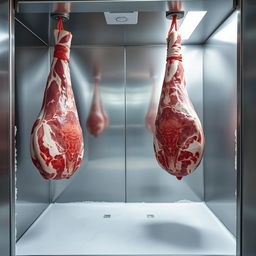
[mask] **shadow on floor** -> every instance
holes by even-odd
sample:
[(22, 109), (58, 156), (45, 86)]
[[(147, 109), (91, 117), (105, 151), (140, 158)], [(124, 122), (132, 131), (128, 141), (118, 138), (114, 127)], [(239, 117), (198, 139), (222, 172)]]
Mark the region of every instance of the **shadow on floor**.
[(151, 223), (145, 224), (145, 229), (149, 236), (149, 239), (158, 240), (161, 242), (165, 243), (179, 247), (185, 247), (196, 248), (200, 247), (201, 243), (200, 234), (198, 230), (191, 226), (186, 225), (178, 223), (168, 222), (163, 222), (159, 223)]

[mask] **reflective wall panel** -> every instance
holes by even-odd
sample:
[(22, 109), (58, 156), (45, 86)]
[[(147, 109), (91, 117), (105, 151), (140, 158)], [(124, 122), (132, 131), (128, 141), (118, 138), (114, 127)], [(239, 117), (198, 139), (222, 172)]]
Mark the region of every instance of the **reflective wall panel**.
[(14, 179), (14, 128), (13, 89), (13, 57), (14, 49), (12, 49), (14, 36), (13, 25), (13, 21), (12, 4), (5, 0), (0, 0), (0, 121), (0, 196), (0, 254), (6, 256), (15, 255), (14, 248), (15, 233), (14, 220)]
[[(71, 77), (81, 124), (84, 133), (85, 151), (84, 160), (81, 166), (75, 175), (68, 181), (54, 182), (52, 188), (54, 200), (58, 202), (89, 201), (125, 201), (125, 110), (124, 85), (124, 51), (123, 47), (80, 47), (78, 48), (72, 48), (70, 65), (71, 69)], [(109, 124), (104, 132), (95, 137), (87, 131), (86, 124), (92, 102), (93, 94), (93, 81), (95, 76), (100, 74), (101, 78), (99, 86), (100, 90), (100, 96), (103, 108), (109, 120)]]
[(241, 94), (239, 98), (241, 101), (241, 118), (239, 121), (240, 127), (240, 141), (241, 145), (240, 152), (241, 162), (240, 160), (241, 180), (241, 218), (237, 224), (241, 224), (240, 238), (241, 244), (241, 256), (254, 256), (256, 253), (255, 233), (256, 225), (256, 189), (255, 182), (256, 178), (255, 163), (256, 154), (255, 149), (256, 138), (255, 134), (256, 128), (256, 114), (255, 110), (256, 98), (256, 51), (254, 49), (256, 42), (256, 30), (255, 26), (256, 18), (256, 2), (253, 0), (242, 0), (241, 3), (241, 35), (240, 48), (241, 54), (240, 65), (239, 67), (241, 71)]
[[(17, 228), (17, 240), (21, 236), (48, 205), (50, 197), (49, 181), (43, 179), (36, 168), (33, 164), (30, 157), (30, 134), (32, 126), (41, 108), (43, 97), (45, 87), (49, 71), (49, 48), (45, 46), (37, 39), (33, 37), (33, 35), (25, 29), (18, 23), (16, 23), (16, 37), (21, 37), (24, 39), (16, 41), (16, 92), (15, 96), (16, 100), (16, 124), (17, 132), (16, 136), (17, 162), (16, 182), (17, 192), (16, 212)], [(37, 47), (31, 47), (31, 41), (33, 42), (37, 40), (37, 45), (42, 45)]]
[[(167, 202), (182, 200), (203, 201), (203, 162), (195, 173), (187, 177), (182, 181), (178, 181), (160, 168), (157, 164), (153, 153), (152, 136), (145, 128), (145, 116), (147, 112), (152, 91), (152, 84), (155, 83), (155, 99), (158, 103), (164, 73), (166, 48), (161, 46), (151, 47), (73, 47), (70, 66), (73, 86), (82, 127), (84, 132), (85, 148), (85, 155), (83, 163), (75, 175), (69, 181), (53, 181), (51, 187), (53, 201), (60, 202), (87, 201)], [(202, 98), (202, 48), (198, 46), (186, 46), (184, 50), (184, 59), (189, 93), (201, 120), (203, 121)], [(86, 123), (92, 101), (93, 78), (96, 64), (101, 71), (102, 80), (100, 86), (102, 104), (109, 118), (109, 127), (95, 139), (86, 128)], [(123, 85), (126, 77), (126, 89)], [(191, 62), (198, 65), (190, 65)]]
[(234, 234), (236, 234), (236, 181), (237, 177), (236, 166), (236, 135), (237, 113), (237, 93), (236, 95), (237, 84), (237, 13), (234, 13), (213, 35), (207, 43), (205, 47), (204, 60), (204, 126), (206, 138), (205, 159), (204, 163), (205, 179), (205, 200), (210, 208), (216, 215), (230, 230)]
[[(126, 67), (126, 151), (126, 164), (127, 188), (126, 190), (128, 202), (172, 202), (182, 200), (200, 201), (203, 200), (203, 160), (195, 172), (180, 181), (159, 167), (154, 155), (152, 134), (146, 129), (145, 120), (147, 114), (150, 108), (150, 102), (153, 98), (156, 104), (157, 109), (165, 70), (166, 46), (155, 46), (149, 47), (145, 46), (143, 47), (127, 47), (126, 52), (126, 58), (127, 62)], [(188, 92), (201, 121), (203, 122), (203, 95), (202, 72), (202, 55), (203, 51), (201, 46), (185, 46), (183, 50), (184, 63)]]

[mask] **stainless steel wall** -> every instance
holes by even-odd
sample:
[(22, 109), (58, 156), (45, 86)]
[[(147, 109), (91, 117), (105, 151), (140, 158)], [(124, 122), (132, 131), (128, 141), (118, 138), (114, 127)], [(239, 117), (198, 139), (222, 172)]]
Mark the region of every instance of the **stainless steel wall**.
[(49, 204), (50, 196), (50, 183), (42, 178), (38, 171), (34, 166), (30, 157), (30, 134), (32, 126), (40, 110), (49, 69), (49, 48), (44, 45), (18, 22), (16, 22), (16, 37), (19, 38), (16, 42), (16, 54), (15, 58), (16, 64), (16, 91), (15, 95), (16, 101), (16, 126), (17, 130), (16, 139), (17, 158), (16, 185), (17, 189), (16, 216), (17, 238), (18, 240), (34, 221)]
[(204, 159), (204, 173), (205, 200), (210, 208), (216, 215), (228, 228), (235, 236), (236, 232), (236, 182), (237, 178), (236, 163), (236, 140), (237, 118), (237, 24), (237, 13), (235, 13), (225, 21), (205, 44), (204, 61), (204, 127), (206, 138), (206, 145)]
[(7, 256), (15, 254), (14, 243), (15, 239), (14, 202), (15, 195), (14, 188), (14, 121), (14, 99), (13, 95), (14, 91), (13, 82), (13, 76), (14, 72), (13, 67), (13, 57), (14, 51), (13, 44), (14, 40), (13, 21), (13, 13), (12, 2), (4, 0), (0, 0), (0, 120), (1, 118), (0, 127), (0, 251), (1, 255)]
[[(124, 77), (124, 51), (122, 47), (80, 47), (71, 49), (71, 60), (70, 62), (72, 83), (78, 109), (81, 125), (83, 129), (85, 146), (85, 153), (84, 160), (81, 166), (70, 181), (58, 181), (53, 183), (53, 200), (60, 202), (89, 201), (125, 201), (125, 110)], [(100, 89), (102, 104), (109, 118), (109, 127), (101, 134), (96, 138), (86, 131), (86, 122), (92, 101), (93, 83), (94, 69), (96, 65), (101, 73)]]
[(256, 44), (256, 30), (255, 26), (256, 18), (256, 2), (253, 0), (241, 0), (241, 27), (240, 26), (241, 39), (239, 43), (239, 51), (241, 54), (239, 65), (241, 84), (239, 88), (240, 95), (239, 96), (239, 114), (241, 114), (241, 119), (238, 120), (240, 131), (239, 136), (240, 146), (239, 155), (240, 159), (239, 164), (240, 169), (241, 181), (239, 185), (240, 191), (239, 199), (241, 200), (241, 206), (239, 214), (240, 219), (238, 220), (240, 241), (239, 245), (241, 253), (239, 254), (242, 256), (252, 256), (256, 255), (255, 231), (256, 229), (256, 189), (255, 182), (256, 178), (255, 163), (255, 148), (256, 138), (255, 134), (256, 128), (256, 114), (255, 110), (256, 98), (256, 51), (253, 50)]
[[(145, 129), (144, 120), (149, 103), (152, 86), (150, 80), (150, 72), (154, 70), (158, 88), (157, 93), (159, 97), (164, 74), (166, 46), (143, 47), (76, 47), (72, 48), (70, 67), (73, 87), (77, 103), (81, 124), (84, 131), (85, 145), (85, 156), (84, 161), (77, 173), (68, 181), (60, 181), (52, 182), (52, 195), (53, 201), (60, 202), (89, 201), (103, 201), (152, 202), (171, 202), (180, 200), (203, 201), (203, 162), (197, 171), (182, 181), (178, 181), (159, 167), (153, 154), (152, 135)], [(93, 67), (96, 63), (102, 70), (101, 94), (103, 105), (109, 117), (110, 124), (108, 129), (96, 139), (87, 132), (85, 125), (92, 99)], [(203, 121), (202, 80), (202, 46), (185, 46), (184, 51), (184, 59), (189, 93), (201, 120)]]

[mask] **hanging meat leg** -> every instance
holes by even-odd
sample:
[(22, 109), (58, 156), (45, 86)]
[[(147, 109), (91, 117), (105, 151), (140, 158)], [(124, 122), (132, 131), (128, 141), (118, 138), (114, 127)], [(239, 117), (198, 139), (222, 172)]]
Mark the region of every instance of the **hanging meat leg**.
[(79, 168), (83, 155), (84, 149), (82, 132), (79, 121), (75, 102), (70, 78), (69, 63), (70, 46), (72, 36), (70, 32), (63, 30), (61, 20), (59, 20), (58, 27), (54, 32), (56, 42), (54, 56), (44, 95), (44, 99), (40, 113), (32, 128), (30, 148), (31, 148), (31, 157), (34, 164), (45, 179), (59, 179), (68, 178)]
[(154, 148), (157, 161), (162, 168), (179, 179), (193, 172), (199, 164), (202, 158), (204, 146), (204, 136), (201, 124), (187, 93), (181, 54), (181, 35), (174, 29), (176, 25), (176, 19), (174, 19), (167, 41), (168, 44), (166, 70), (161, 95), (158, 112), (155, 125), (156, 125), (154, 137)]

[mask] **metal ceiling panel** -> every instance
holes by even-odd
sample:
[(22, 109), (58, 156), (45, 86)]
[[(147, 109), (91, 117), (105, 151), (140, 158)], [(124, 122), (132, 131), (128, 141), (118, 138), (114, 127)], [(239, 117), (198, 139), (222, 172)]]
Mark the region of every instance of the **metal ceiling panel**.
[[(165, 44), (166, 37), (171, 21), (165, 18), (165, 12), (169, 10), (169, 6), (173, 1), (169, 2), (165, 1), (79, 1), (71, 1), (69, 6), (70, 12), (70, 20), (64, 25), (66, 29), (73, 33), (73, 45), (109, 45), (113, 46), (126, 45), (144, 45)], [(208, 11), (189, 39), (183, 42), (185, 44), (200, 44), (204, 42), (232, 11), (234, 8), (233, 0), (192, 0), (188, 1), (181, 1), (182, 5), (182, 9), (186, 12), (191, 11)], [(57, 23), (53, 20), (49, 20), (48, 14), (56, 10), (56, 2), (46, 1), (17, 1), (17, 16), (22, 22), (45, 40), (53, 43), (52, 37), (53, 35), (52, 31)], [(138, 24), (134, 25), (107, 25), (103, 12), (120, 12), (139, 11)], [(58, 6), (65, 3), (58, 2)]]

